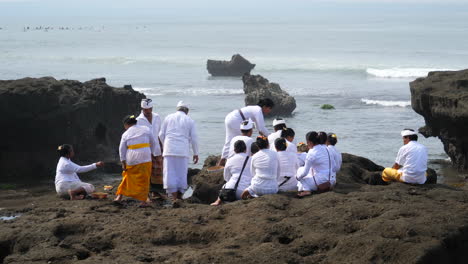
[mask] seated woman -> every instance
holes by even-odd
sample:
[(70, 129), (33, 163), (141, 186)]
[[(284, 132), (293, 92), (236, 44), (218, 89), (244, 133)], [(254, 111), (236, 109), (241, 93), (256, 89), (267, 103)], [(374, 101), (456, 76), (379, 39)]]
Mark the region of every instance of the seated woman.
[(299, 166), (301, 167), (305, 165), (305, 161), (309, 148), (306, 143), (302, 142), (299, 142), (297, 145), (297, 151), (298, 149), (297, 155), (299, 162)]
[(75, 154), (72, 145), (65, 144), (58, 147), (58, 152), (60, 156), (56, 171), (55, 182), (56, 191), (58, 195), (65, 198), (68, 197), (72, 200), (77, 200), (84, 199), (88, 194), (93, 193), (95, 189), (93, 185), (88, 183), (82, 182), (78, 177), (77, 173), (83, 173), (88, 172), (97, 168), (98, 167), (103, 167), (104, 163), (101, 161), (85, 166), (80, 166), (69, 160), (74, 157)]
[(330, 132), (327, 136), (327, 140), (326, 144), (331, 156), (333, 161), (332, 166), (332, 178), (336, 179), (336, 175), (339, 171), (341, 169), (342, 161), (342, 156), (340, 151), (336, 148), (337, 138), (336, 134)]
[(323, 183), (330, 182), (331, 186), (334, 186), (336, 180), (331, 177), (331, 169), (333, 161), (327, 148), (324, 144), (325, 144), (327, 137), (322, 135), (324, 133), (320, 131), (321, 137), (318, 132), (312, 131), (307, 134), (306, 137), (307, 143), (310, 149), (306, 157), (305, 166), (298, 169), (297, 173), (298, 187), (299, 192), (297, 196), (301, 197), (311, 195), (311, 191), (315, 191), (318, 190), (318, 185)]
[(138, 126), (134, 115), (125, 117), (123, 123), (126, 130), (122, 135), (119, 150), (123, 170), (122, 174), (123, 178), (116, 193), (117, 196), (114, 201), (118, 203), (121, 201), (124, 195), (141, 201), (140, 206), (143, 207), (148, 206), (149, 198), (148, 198), (150, 182), (150, 178), (152, 170), (152, 154), (156, 145), (155, 139), (147, 126)]
[(260, 150), (252, 156), (251, 166), (252, 180), (250, 185), (242, 194), (242, 199), (250, 198), (268, 194), (274, 194), (278, 192), (278, 185), (277, 181), (279, 169), (279, 164), (277, 154), (276, 152), (269, 149), (268, 137), (258, 136), (256, 142)]
[(298, 168), (299, 168), (299, 164), (296, 152), (287, 151), (287, 146), (286, 139), (282, 138), (275, 139), (275, 147), (277, 152), (279, 164), (279, 174), (278, 183), (279, 191), (297, 191), (297, 181), (295, 176)]
[(281, 133), (281, 137), (285, 139), (287, 144), (287, 151), (291, 152), (295, 154), (297, 153), (297, 147), (293, 142), (295, 137), (295, 133), (293, 129), (291, 128), (284, 128)]
[[(251, 163), (251, 159), (247, 153), (247, 150), (245, 142), (241, 140), (239, 140), (234, 143), (234, 151), (235, 153), (232, 157), (228, 158), (224, 168), (224, 179), (227, 183), (222, 188), (229, 189), (236, 189), (236, 196), (239, 200), (243, 191), (250, 185), (252, 177), (250, 170)], [(218, 197), (217, 201), (216, 201), (210, 205), (216, 206), (221, 204), (222, 202), (221, 198)], [(238, 187), (235, 186), (238, 181)]]

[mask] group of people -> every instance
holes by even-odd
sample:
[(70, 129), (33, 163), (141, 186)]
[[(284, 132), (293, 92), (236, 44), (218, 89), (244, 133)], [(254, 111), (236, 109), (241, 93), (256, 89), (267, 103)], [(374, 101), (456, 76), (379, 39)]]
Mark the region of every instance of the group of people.
[[(224, 178), (226, 182), (221, 191), (219, 199), (211, 205), (218, 205), (225, 201), (226, 193), (233, 192), (236, 199), (246, 199), (268, 194), (273, 194), (279, 191), (297, 191), (299, 197), (309, 196), (314, 191), (329, 191), (336, 185), (336, 176), (341, 167), (342, 159), (341, 154), (335, 147), (338, 140), (336, 134), (311, 131), (305, 137), (306, 143), (295, 144), (295, 131), (287, 126), (285, 120), (278, 118), (272, 121), (275, 132), (270, 134), (265, 125), (264, 116), (272, 111), (274, 104), (271, 99), (266, 98), (259, 101), (257, 105), (247, 106), (230, 112), (225, 119), (226, 138), (218, 165), (224, 166)], [(187, 180), (188, 163), (191, 157), (195, 165), (198, 161), (199, 145), (194, 120), (189, 117), (189, 106), (182, 101), (177, 104), (175, 113), (168, 115), (162, 123), (160, 116), (153, 112), (153, 100), (144, 98), (141, 102), (141, 112), (139, 116), (126, 116), (123, 121), (125, 131), (122, 136), (119, 149), (123, 172), (123, 178), (116, 192), (117, 196), (114, 201), (118, 203), (126, 196), (139, 200), (142, 206), (147, 206), (151, 199), (169, 196), (173, 201), (181, 199), (188, 187)], [(417, 142), (417, 133), (410, 129), (404, 129), (402, 134), (404, 145), (400, 150), (393, 168), (383, 170), (382, 177), (384, 181), (395, 181), (424, 184), (427, 165), (427, 149)], [(74, 155), (73, 146), (64, 144), (58, 147), (60, 159), (58, 164), (55, 183), (57, 194), (80, 200), (94, 191), (94, 187), (88, 183), (81, 182), (77, 173), (89, 171), (104, 166), (103, 161), (81, 167), (70, 160)], [(259, 137), (252, 138), (254, 128), (258, 129)]]

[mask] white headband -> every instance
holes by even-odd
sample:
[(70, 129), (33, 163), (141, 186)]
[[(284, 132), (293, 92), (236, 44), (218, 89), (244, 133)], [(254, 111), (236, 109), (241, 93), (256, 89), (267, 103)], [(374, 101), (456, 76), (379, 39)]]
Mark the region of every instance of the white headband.
[(181, 107), (190, 108), (187, 106), (189, 105), (183, 102), (184, 101), (179, 101), (177, 105), (177, 108)]
[(404, 137), (414, 135), (418, 134), (414, 131), (408, 130), (404, 130), (402, 131), (401, 132), (401, 136)]
[(280, 119), (274, 119), (273, 122), (273, 126), (276, 126), (282, 124), (286, 124), (285, 121), (286, 120)]
[(240, 124), (240, 129), (243, 130), (248, 130), (253, 129), (253, 124), (254, 124), (252, 120), (249, 118), (248, 120), (244, 121)]
[(142, 99), (141, 103), (141, 107), (142, 109), (146, 109), (153, 108), (153, 104), (152, 99)]

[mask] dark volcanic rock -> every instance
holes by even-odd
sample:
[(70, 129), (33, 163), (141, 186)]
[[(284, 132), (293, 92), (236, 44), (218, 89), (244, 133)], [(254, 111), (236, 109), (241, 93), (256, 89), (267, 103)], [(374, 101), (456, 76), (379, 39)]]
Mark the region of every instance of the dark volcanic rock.
[(124, 131), (121, 120), (125, 115), (138, 113), (139, 103), (144, 95), (135, 91), (129, 87), (121, 89), (108, 86), (104, 78), (96, 79), (82, 83), (74, 80), (57, 80), (51, 77), (42, 78), (27, 78), (16, 80), (0, 81), (0, 111), (5, 129), (1, 130), (6, 139), (0, 143), (0, 164), (3, 169), (1, 180), (37, 180), (41, 178), (53, 178), (58, 156), (56, 150), (59, 144), (69, 143), (74, 146), (76, 154), (75, 161), (85, 163), (99, 160), (110, 161), (118, 161), (118, 147), (121, 135)]
[(427, 78), (420, 78), (410, 83), (410, 87), (412, 98), (412, 106), (415, 111), (424, 117), (426, 126), (419, 129), (420, 133), (427, 137), (431, 136), (438, 137), (443, 143), (445, 152), (447, 153), (456, 167), (460, 170), (468, 170), (468, 70), (458, 71), (430, 72)]
[(250, 73), (250, 72), (256, 65), (251, 63), (240, 55), (236, 54), (232, 56), (230, 61), (207, 60), (207, 69), (209, 73), (213, 76), (234, 76), (239, 77), (246, 73)]
[(265, 98), (269, 98), (273, 100), (275, 104), (275, 106), (269, 116), (284, 116), (291, 115), (296, 107), (296, 103), (295, 99), (286, 92), (282, 90), (278, 83), (271, 83), (265, 78), (260, 75), (255, 75), (245, 74), (242, 79), (244, 84), (244, 93), (246, 94), (245, 101), (245, 105), (256, 105), (260, 99)]

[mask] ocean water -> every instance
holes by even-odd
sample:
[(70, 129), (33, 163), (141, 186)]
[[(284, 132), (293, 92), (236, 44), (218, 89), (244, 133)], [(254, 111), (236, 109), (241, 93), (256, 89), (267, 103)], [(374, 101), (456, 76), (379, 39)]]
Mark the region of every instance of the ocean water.
[[(0, 17), (0, 79), (14, 79), (28, 77), (52, 76), (58, 79), (75, 79), (83, 81), (104, 76), (110, 85), (119, 86), (130, 84), (156, 102), (155, 110), (163, 117), (174, 111), (177, 102), (182, 99), (191, 105), (190, 115), (196, 121), (199, 134), (202, 161), (207, 155), (220, 153), (224, 139), (224, 116), (232, 110), (243, 106), (244, 97), (240, 78), (211, 77), (206, 70), (206, 59), (229, 59), (234, 53), (240, 53), (256, 65), (253, 74), (259, 74), (276, 83), (296, 98), (297, 106), (293, 116), (286, 118), (288, 126), (296, 130), (296, 141), (304, 141), (304, 135), (310, 130), (334, 132), (338, 135), (338, 148), (342, 151), (366, 157), (384, 166), (391, 166), (402, 142), (399, 133), (403, 128), (418, 128), (424, 125), (424, 119), (411, 109), (409, 82), (434, 70), (456, 70), (468, 67), (468, 22), (465, 9), (433, 10), (408, 11), (403, 6), (392, 12), (381, 9), (363, 11), (356, 7), (348, 13), (332, 11), (310, 15), (305, 12), (294, 13), (238, 16), (234, 13), (210, 15), (210, 11), (185, 16), (175, 11), (154, 16), (145, 9), (122, 15), (95, 12), (77, 16), (52, 13), (45, 15), (8, 14)], [(430, 159), (448, 159), (440, 142), (437, 138), (426, 139), (421, 136), (420, 142), (428, 147)], [(320, 110), (321, 104), (332, 104), (336, 110)], [(270, 130), (272, 119), (267, 119)]]

